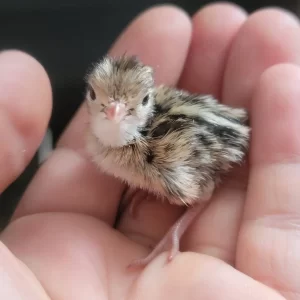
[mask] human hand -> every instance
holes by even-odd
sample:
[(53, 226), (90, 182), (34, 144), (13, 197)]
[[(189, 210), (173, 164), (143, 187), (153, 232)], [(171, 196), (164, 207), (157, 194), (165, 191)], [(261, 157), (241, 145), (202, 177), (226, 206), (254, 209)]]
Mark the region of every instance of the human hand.
[[(156, 81), (183, 87), (193, 92), (212, 93), (227, 104), (250, 108), (252, 130), (249, 169), (236, 170), (217, 192), (209, 207), (189, 229), (181, 246), (185, 252), (180, 254), (169, 264), (165, 265), (166, 257), (163, 253), (142, 271), (128, 272), (125, 267), (134, 259), (145, 256), (149, 251), (148, 246), (156, 243), (181, 214), (180, 208), (153, 202), (143, 202), (139, 207), (139, 217), (134, 219), (125, 211), (114, 230), (117, 210), (124, 186), (114, 179), (99, 173), (83, 151), (86, 114), (84, 106), (80, 109), (62, 136), (55, 151), (41, 167), (23, 197), (10, 223), (1, 235), (0, 253), (1, 299), (60, 299), (200, 299), (298, 299), (300, 294), (299, 273), (300, 268), (299, 241), (300, 190), (298, 186), (300, 171), (297, 161), (300, 151), (300, 141), (298, 134), (300, 107), (298, 99), (300, 95), (300, 45), (298, 20), (286, 12), (273, 9), (259, 11), (248, 17), (240, 8), (227, 4), (208, 5), (194, 16), (192, 24), (184, 13), (172, 7), (161, 7), (150, 10), (138, 17), (126, 30), (111, 49), (110, 54), (130, 53), (139, 55), (143, 61), (156, 67)], [(0, 159), (1, 168), (0, 183), (2, 190), (22, 172), (43, 137), (51, 109), (51, 91), (46, 73), (38, 63), (26, 55), (16, 52), (7, 52), (0, 55), (1, 127), (2, 143)]]

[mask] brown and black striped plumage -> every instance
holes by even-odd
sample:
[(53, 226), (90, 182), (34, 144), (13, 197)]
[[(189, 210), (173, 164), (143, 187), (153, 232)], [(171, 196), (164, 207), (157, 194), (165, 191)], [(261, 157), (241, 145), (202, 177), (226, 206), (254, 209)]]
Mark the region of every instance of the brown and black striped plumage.
[[(88, 88), (87, 97), (88, 109), (90, 117), (87, 146), (94, 162), (106, 172), (125, 181), (132, 187), (144, 189), (162, 196), (171, 203), (179, 205), (191, 205), (201, 200), (203, 196), (213, 190), (222, 175), (230, 170), (233, 165), (242, 163), (249, 145), (250, 130), (247, 124), (247, 113), (244, 109), (228, 107), (220, 103), (210, 95), (194, 95), (182, 90), (164, 86), (154, 87), (152, 67), (143, 65), (137, 58), (123, 56), (119, 58), (106, 57), (93, 67), (87, 77)], [(128, 118), (118, 124), (110, 124), (105, 120), (101, 121), (101, 111), (110, 98), (123, 100), (128, 112)], [(91, 101), (91, 90), (98, 96), (96, 101)]]

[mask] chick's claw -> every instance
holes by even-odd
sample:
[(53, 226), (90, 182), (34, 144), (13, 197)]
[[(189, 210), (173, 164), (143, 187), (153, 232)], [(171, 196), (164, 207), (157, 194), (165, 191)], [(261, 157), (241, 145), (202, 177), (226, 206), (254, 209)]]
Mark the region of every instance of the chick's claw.
[(150, 253), (149, 255), (144, 258), (135, 260), (129, 264), (127, 268), (130, 269), (142, 268), (149, 264), (151, 261), (165, 250), (169, 250), (168, 251), (167, 263), (171, 262), (179, 252), (179, 247), (180, 241), (183, 235), (186, 231), (190, 225), (203, 208), (204, 204), (200, 203), (192, 208), (188, 208), (186, 211), (179, 219), (170, 229), (155, 247)]

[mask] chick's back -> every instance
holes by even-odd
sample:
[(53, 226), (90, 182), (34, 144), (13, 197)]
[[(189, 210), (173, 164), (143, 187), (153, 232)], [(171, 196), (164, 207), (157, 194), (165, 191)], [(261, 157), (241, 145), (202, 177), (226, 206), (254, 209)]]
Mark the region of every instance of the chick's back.
[(155, 92), (155, 113), (151, 123), (143, 133), (148, 145), (145, 167), (145, 174), (151, 174), (152, 180), (155, 175), (165, 191), (165, 194), (171, 203), (177, 204), (192, 204), (200, 199), (206, 191), (213, 188), (221, 175), (229, 170), (233, 164), (242, 162), (248, 147), (249, 135), (249, 128), (246, 123), (248, 119), (247, 112), (243, 109), (229, 107), (221, 104), (211, 96), (192, 95), (187, 92), (164, 86), (158, 86)]

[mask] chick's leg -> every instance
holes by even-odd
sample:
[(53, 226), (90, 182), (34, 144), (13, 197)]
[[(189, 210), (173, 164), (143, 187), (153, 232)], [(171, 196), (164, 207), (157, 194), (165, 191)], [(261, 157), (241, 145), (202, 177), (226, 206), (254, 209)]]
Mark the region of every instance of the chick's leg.
[(168, 258), (168, 263), (175, 257), (179, 250), (179, 246), (180, 240), (183, 235), (192, 222), (194, 221), (196, 217), (203, 209), (207, 203), (211, 196), (211, 191), (207, 196), (203, 198), (203, 200), (193, 207), (186, 210), (186, 211), (170, 229), (161, 240), (157, 245), (150, 253), (147, 257), (141, 259), (135, 260), (127, 267), (132, 268), (144, 267), (163, 251), (169, 249)]

